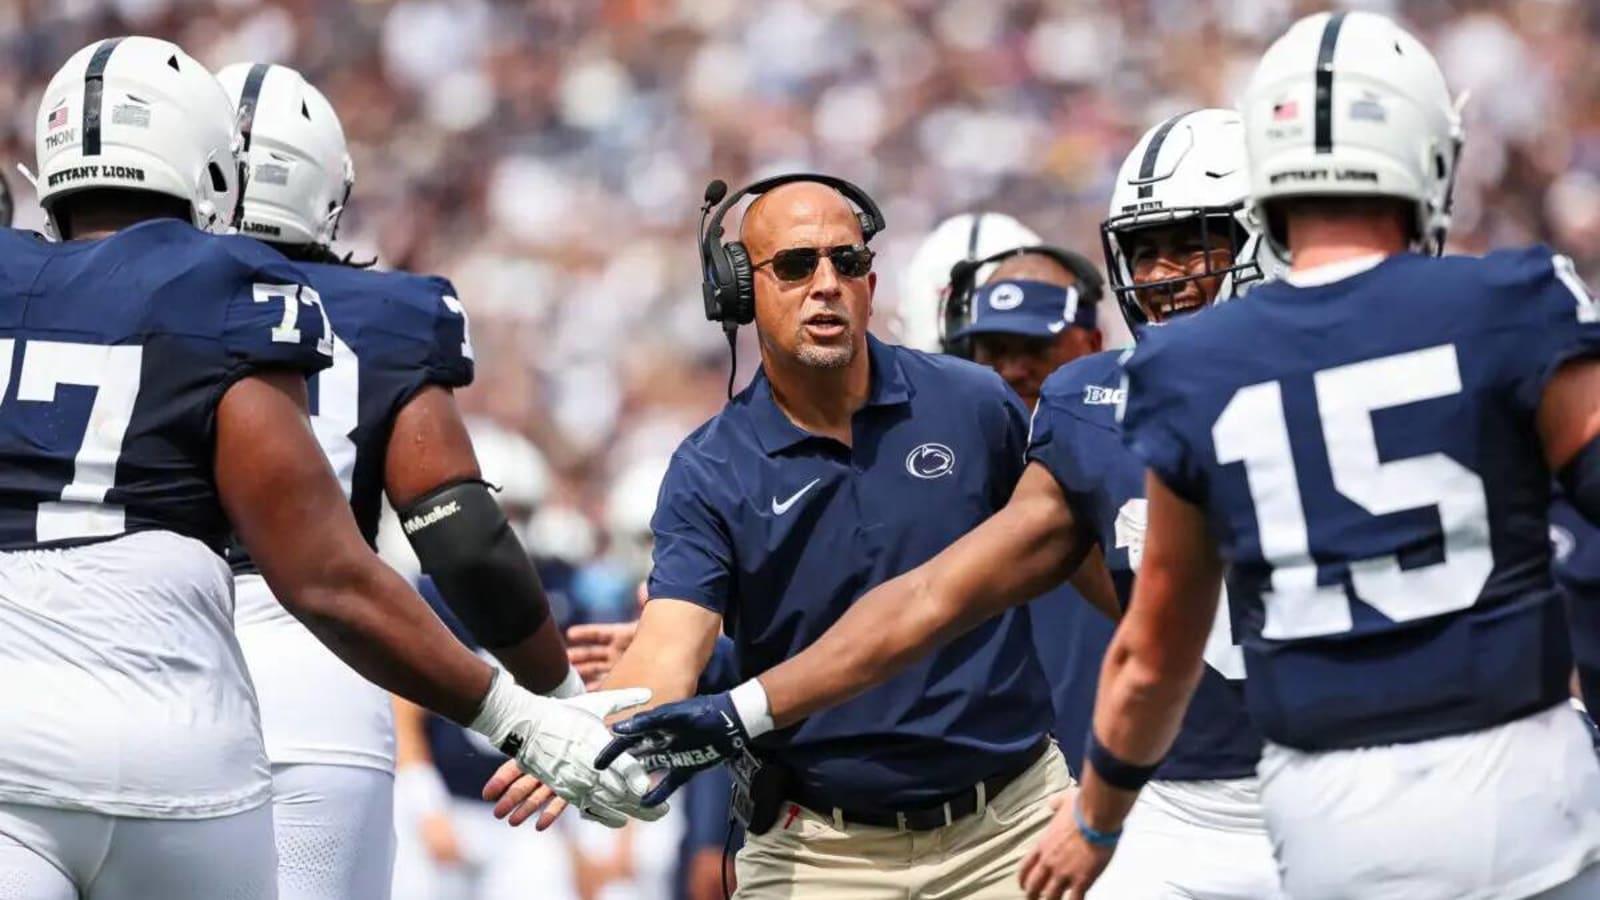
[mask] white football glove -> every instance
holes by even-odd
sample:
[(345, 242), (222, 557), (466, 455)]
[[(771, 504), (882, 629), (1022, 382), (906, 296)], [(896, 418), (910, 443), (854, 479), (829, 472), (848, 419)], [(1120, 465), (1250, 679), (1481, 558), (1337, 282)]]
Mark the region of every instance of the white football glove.
[(479, 713), (469, 726), (515, 760), (523, 771), (544, 783), (587, 817), (613, 828), (621, 828), (630, 816), (651, 822), (666, 813), (665, 805), (652, 808), (641, 806), (641, 798), (650, 788), (650, 776), (636, 759), (625, 754), (605, 770), (595, 770), (592, 762), (613, 737), (604, 722), (604, 716), (648, 702), (652, 692), (645, 688), (604, 691), (563, 699), (535, 695), (515, 684), (497, 671)]

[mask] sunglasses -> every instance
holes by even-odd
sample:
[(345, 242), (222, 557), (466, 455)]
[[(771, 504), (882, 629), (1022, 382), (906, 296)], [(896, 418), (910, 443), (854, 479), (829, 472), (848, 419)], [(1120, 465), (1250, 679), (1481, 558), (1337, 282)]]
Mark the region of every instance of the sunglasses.
[(822, 257), (827, 256), (840, 276), (846, 278), (858, 278), (866, 275), (872, 270), (873, 252), (862, 244), (849, 244), (823, 248), (793, 248), (780, 251), (767, 260), (753, 265), (754, 270), (770, 265), (773, 273), (778, 279), (788, 282), (799, 281), (810, 277), (815, 271)]

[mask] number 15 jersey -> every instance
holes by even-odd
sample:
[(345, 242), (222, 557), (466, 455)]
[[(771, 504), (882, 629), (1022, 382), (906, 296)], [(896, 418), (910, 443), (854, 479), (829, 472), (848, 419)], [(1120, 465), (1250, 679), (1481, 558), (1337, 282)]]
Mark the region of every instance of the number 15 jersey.
[(1242, 300), (1151, 332), (1125, 364), (1128, 389), (1122, 426), (1129, 445), (1174, 493), (1203, 508), (1228, 569), (1228, 587), (1249, 676), (1245, 683), (1249, 711), (1269, 741), (1300, 750), (1319, 751), (1417, 741), (1493, 727), (1563, 702), (1571, 660), (1565, 616), (1552, 580), (1547, 520), (1551, 480), (1535, 425), (1535, 412), (1550, 375), (1570, 358), (1600, 354), (1600, 313), (1564, 258), (1538, 247), (1475, 258), (1390, 257), (1361, 272), (1321, 285), (1268, 284)]

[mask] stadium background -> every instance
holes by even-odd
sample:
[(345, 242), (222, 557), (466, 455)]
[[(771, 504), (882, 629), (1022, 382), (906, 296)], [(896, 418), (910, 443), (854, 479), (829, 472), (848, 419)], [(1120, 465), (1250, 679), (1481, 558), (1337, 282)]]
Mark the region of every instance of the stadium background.
[[(701, 190), (713, 175), (737, 183), (776, 171), (811, 168), (849, 177), (879, 199), (890, 226), (877, 243), (881, 276), (874, 327), (886, 335), (906, 258), (942, 216), (981, 208), (1012, 213), (1050, 240), (1099, 258), (1098, 226), (1117, 164), (1142, 130), (1168, 114), (1199, 105), (1229, 105), (1265, 43), (1296, 17), (1331, 4), (1293, 0), (561, 0), (3, 0), (0, 4), (0, 153), (32, 166), (33, 114), (46, 78), (74, 49), (103, 36), (135, 32), (173, 39), (212, 68), (244, 60), (293, 64), (327, 93), (344, 120), (358, 179), (342, 231), (342, 246), (387, 265), (448, 275), (471, 313), (480, 374), (462, 405), (531, 440), (545, 459), (533, 540), (571, 566), (575, 618), (604, 620), (628, 616), (642, 559), (634, 536), (654, 496), (647, 473), (722, 401), (727, 359), (720, 332), (701, 318), (694, 240)], [(1544, 239), (1574, 256), (1591, 285), (1600, 280), (1600, 6), (1585, 0), (1393, 0), (1345, 4), (1399, 15), (1436, 52), (1454, 89), (1472, 91), (1452, 246), (1461, 252)], [(43, 227), (30, 190), (8, 171), (18, 195), (18, 226)], [(657, 895), (590, 878), (578, 896)], [(741, 347), (740, 383), (754, 366), (748, 328)], [(1101, 321), (1120, 339), (1120, 322), (1108, 306)]]

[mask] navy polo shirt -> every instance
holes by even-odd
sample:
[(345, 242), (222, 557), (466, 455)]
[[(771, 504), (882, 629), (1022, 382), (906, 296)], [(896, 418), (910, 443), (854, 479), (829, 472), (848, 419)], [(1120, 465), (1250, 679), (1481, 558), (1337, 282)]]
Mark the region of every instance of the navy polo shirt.
[[(734, 643), (739, 679), (751, 678), (809, 646), (870, 588), (922, 564), (1004, 505), (1024, 467), (1028, 414), (996, 373), (972, 363), (888, 345), (869, 337), (871, 387), (867, 404), (853, 416), (853, 447), (802, 431), (778, 408), (763, 373), (677, 449), (664, 480), (652, 526), (656, 538), (649, 596), (689, 601), (720, 614)], [(785, 764), (809, 794), (841, 807), (906, 809), (934, 805), (979, 781), (1019, 765), (1050, 725), (1050, 693), (1032, 644), (1028, 611), (1019, 607), (993, 618), (863, 695), (754, 742), (766, 758)]]

